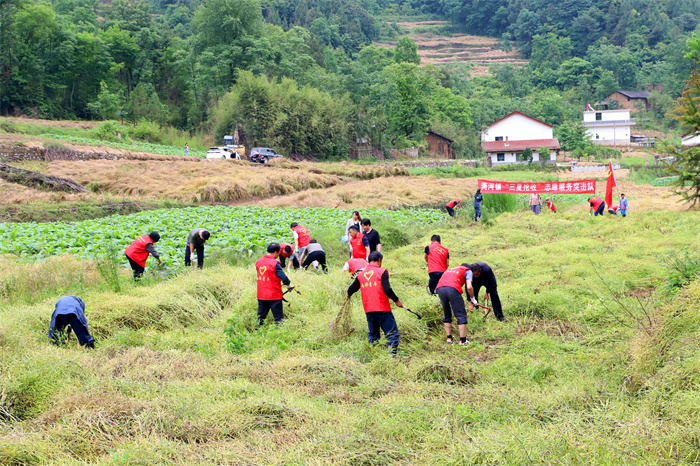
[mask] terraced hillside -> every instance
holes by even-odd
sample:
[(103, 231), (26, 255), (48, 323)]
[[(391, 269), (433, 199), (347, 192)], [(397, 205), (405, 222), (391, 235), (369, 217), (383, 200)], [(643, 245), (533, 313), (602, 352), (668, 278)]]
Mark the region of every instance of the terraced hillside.
[[(446, 28), (450, 23), (446, 21), (424, 21), (422, 22), (402, 22), (396, 24), (409, 30), (409, 35), (416, 43), (418, 47), (418, 53), (421, 58), (421, 63), (442, 64), (466, 64), (470, 66), (472, 76), (487, 75), (489, 66), (496, 64), (508, 63), (517, 66), (524, 66), (528, 61), (519, 57), (517, 50), (513, 49), (507, 52), (501, 49), (499, 39), (487, 37), (458, 34), (448, 36), (437, 34), (438, 30)], [(395, 42), (377, 43), (378, 46), (394, 46)]]

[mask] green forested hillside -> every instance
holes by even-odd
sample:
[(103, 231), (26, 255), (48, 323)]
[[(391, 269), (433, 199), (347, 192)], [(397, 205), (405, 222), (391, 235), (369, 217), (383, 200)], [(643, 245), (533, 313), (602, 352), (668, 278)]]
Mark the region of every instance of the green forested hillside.
[[(651, 110), (639, 120), (672, 124), (665, 116), (689, 74), (690, 62), (684, 59), (685, 42), (698, 25), (700, 4), (698, 0), (649, 1), (613, 1), (574, 0), (558, 2), (499, 0), (397, 2), (336, 0), (182, 0), (174, 2), (158, 0), (114, 0), (105, 4), (92, 0), (3, 0), (0, 4), (0, 113), (59, 119), (104, 119), (147, 120), (188, 130), (203, 130), (218, 135), (238, 124), (248, 145), (273, 145), (283, 152), (327, 158), (344, 156), (355, 137), (368, 137), (377, 148), (413, 146), (430, 128), (455, 139), (457, 155), (468, 156), (479, 152), (477, 130), (516, 108), (555, 125), (578, 119), (583, 106), (606, 97), (617, 89), (652, 89)], [(492, 66), (491, 76), (469, 78), (468, 67), (420, 65), (414, 42), (398, 21), (425, 18), (451, 19), (451, 26), (428, 29), (427, 33), (446, 34), (461, 32), (499, 37), (505, 50), (517, 47), (530, 64), (521, 68), (507, 64)], [(377, 40), (397, 41), (394, 49), (370, 45)]]

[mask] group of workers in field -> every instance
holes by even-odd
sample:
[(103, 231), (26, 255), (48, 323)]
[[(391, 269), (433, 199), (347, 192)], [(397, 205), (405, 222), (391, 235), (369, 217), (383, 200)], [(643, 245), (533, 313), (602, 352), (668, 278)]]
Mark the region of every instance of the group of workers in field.
[[(347, 291), (348, 300), (360, 290), (368, 328), (368, 341), (374, 345), (379, 341), (383, 331), (390, 352), (396, 355), (399, 343), (399, 330), (391, 308), (392, 300), (398, 308), (404, 305), (391, 287), (388, 271), (382, 267), (381, 238), (368, 219), (362, 219), (357, 211), (345, 227), (350, 256), (343, 269), (351, 274), (353, 280)], [(479, 289), (486, 288), (486, 300), (492, 299), (495, 317), (502, 321), (503, 317), (494, 274), (486, 263), (465, 264), (449, 269), (449, 251), (441, 245), (440, 236), (433, 235), (431, 244), (424, 249), (429, 274), (428, 293), (439, 298), (444, 314), (443, 320), (448, 343), (452, 343), (452, 314), (457, 320), (461, 344), (467, 344), (466, 333), (467, 316), (462, 291), (466, 287), (470, 309), (477, 308)], [(258, 326), (263, 325), (271, 311), (275, 324), (284, 321), (284, 295), (295, 289), (283, 268), (306, 268), (313, 265), (327, 273), (326, 255), (321, 245), (312, 238), (307, 228), (295, 222), (290, 225), (293, 241), (286, 243), (269, 243), (266, 254), (255, 262), (258, 306), (257, 314)], [(56, 344), (64, 343), (72, 329), (83, 346), (94, 347), (94, 339), (90, 335), (85, 314), (85, 303), (77, 296), (67, 296), (58, 301), (50, 324), (49, 338)], [(139, 279), (144, 273), (147, 257), (152, 254), (160, 265), (161, 259), (154, 247), (161, 237), (156, 231), (137, 237), (124, 252), (133, 270), (135, 279)], [(185, 264), (194, 267), (195, 263), (191, 259), (196, 251), (198, 268), (203, 266), (204, 245), (211, 235), (206, 229), (196, 228), (188, 235), (185, 253)]]
[[(443, 321), (447, 344), (456, 342), (452, 329), (453, 317), (457, 321), (459, 344), (467, 345), (466, 327), (468, 322), (467, 311), (481, 307), (493, 312), (497, 320), (505, 321), (498, 292), (496, 277), (491, 267), (484, 262), (464, 263), (456, 267), (450, 267), (450, 252), (442, 243), (439, 235), (432, 235), (430, 244), (425, 247), (424, 256), (428, 269), (427, 293), (438, 298), (443, 311)], [(384, 332), (390, 352), (396, 354), (399, 342), (399, 331), (391, 309), (392, 300), (397, 307), (405, 307), (389, 283), (389, 272), (382, 267), (381, 238), (368, 219), (363, 219), (356, 210), (346, 224), (344, 240), (348, 243), (349, 258), (342, 269), (352, 275), (353, 281), (347, 291), (347, 299), (360, 290), (367, 321), (369, 343), (377, 343)], [(255, 263), (257, 282), (258, 324), (263, 325), (271, 310), (275, 323), (280, 323), (284, 318), (283, 303), (285, 294), (294, 289), (284, 270), (313, 267), (328, 273), (326, 252), (305, 227), (293, 222), (290, 227), (294, 241), (269, 244), (265, 255)], [(77, 296), (66, 296), (59, 300), (52, 316), (49, 337), (54, 343), (60, 343), (70, 336), (71, 328), (82, 345), (94, 348), (94, 338), (90, 335), (85, 314), (85, 303)], [(151, 255), (161, 264), (161, 259), (154, 246), (160, 239), (159, 233), (154, 231), (135, 239), (124, 252), (136, 279), (142, 278), (147, 259)], [(184, 260), (186, 266), (202, 268), (204, 260), (204, 245), (211, 236), (205, 228), (195, 228), (187, 235)], [(594, 195), (588, 199), (590, 206), (589, 215), (604, 215), (605, 201)], [(609, 207), (608, 212), (625, 217), (629, 207), (625, 195), (621, 194), (619, 205)], [(478, 189), (474, 196), (475, 222), (480, 221), (483, 198)], [(455, 217), (454, 209), (462, 203), (458, 198), (445, 205), (450, 216)], [(479, 293), (483, 287), (486, 292), (484, 298), (486, 303), (491, 302), (492, 308), (479, 304)], [(547, 207), (556, 212), (554, 204), (547, 198)], [(287, 292), (282, 292), (282, 284), (287, 286)], [(192, 261), (196, 252), (197, 262)], [(465, 303), (463, 292), (468, 297)]]
[[(614, 205), (608, 206), (608, 213), (615, 215), (619, 213), (622, 217), (626, 217), (629, 206), (627, 198), (623, 192), (620, 196), (619, 205)], [(587, 199), (590, 206), (590, 210), (589, 215), (602, 216), (605, 210), (606, 205), (604, 200), (596, 196)], [(483, 197), (479, 188), (473, 197), (474, 203), (474, 220), (479, 223), (481, 216), (481, 206), (483, 201)], [(529, 201), (529, 207), (536, 216), (540, 214), (542, 203), (539, 193), (531, 193)], [(448, 202), (445, 206), (446, 211), (450, 217), (455, 217), (455, 209), (463, 202), (457, 198)], [(557, 209), (554, 203), (551, 199), (547, 198), (545, 201), (546, 206), (550, 209), (552, 213), (556, 213)]]

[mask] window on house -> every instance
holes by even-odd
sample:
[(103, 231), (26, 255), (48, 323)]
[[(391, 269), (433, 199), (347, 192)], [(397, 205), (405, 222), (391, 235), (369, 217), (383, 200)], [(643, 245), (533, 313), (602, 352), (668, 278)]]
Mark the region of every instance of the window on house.
[(497, 137), (495, 137), (495, 141), (503, 141), (503, 137), (501, 136)]
[(516, 153), (516, 161), (520, 162), (524, 161), (523, 155), (522, 153), (518, 153), (517, 155)]
[(505, 154), (503, 153), (498, 153), (497, 156), (497, 161), (502, 162), (500, 161), (505, 161)]
[(596, 121), (601, 121), (602, 119), (602, 113), (598, 112), (599, 113), (596, 113), (595, 117)]
[(599, 134), (596, 133), (595, 137), (596, 135), (596, 139), (599, 139)]
[(627, 99), (628, 103), (630, 100), (630, 99), (628, 96)]

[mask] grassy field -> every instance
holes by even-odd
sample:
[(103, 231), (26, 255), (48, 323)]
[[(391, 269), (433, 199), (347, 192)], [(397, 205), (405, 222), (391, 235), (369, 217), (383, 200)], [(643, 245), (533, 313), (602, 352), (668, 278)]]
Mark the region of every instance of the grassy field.
[[(324, 241), (331, 258), (331, 273), (295, 272), (290, 277), (303, 294), (290, 296), (285, 324), (255, 330), (255, 274), (248, 259), (222, 256), (209, 260), (202, 272), (182, 272), (169, 279), (154, 275), (135, 285), (122, 270), (116, 288), (99, 273), (103, 265), (60, 257), (33, 264), (6, 257), (0, 260), (3, 279), (0, 296), (0, 464), (304, 464), (374, 465), (403, 464), (692, 464), (700, 461), (700, 288), (697, 252), (687, 247), (700, 241), (700, 221), (694, 212), (637, 211), (625, 219), (617, 217), (591, 218), (575, 208), (556, 214), (506, 213), (476, 226), (463, 217), (434, 231), (414, 225), (400, 231), (379, 223), (393, 286), (406, 305), (425, 316), (420, 320), (400, 309), (395, 311), (402, 337), (398, 358), (392, 359), (382, 347), (369, 347), (359, 297), (353, 298), (352, 325), (356, 330), (345, 338), (336, 337), (329, 326), (340, 308), (350, 278), (339, 270), (346, 256), (335, 231), (313, 232)], [(482, 260), (495, 267), (507, 323), (470, 313), (469, 347), (445, 345), (438, 302), (424, 293), (427, 276), (422, 251), (432, 233), (440, 233), (455, 262)], [(46, 331), (56, 298), (68, 293), (78, 294), (87, 302), (87, 314), (98, 348), (88, 352), (72, 342), (63, 349), (46, 344)]]

